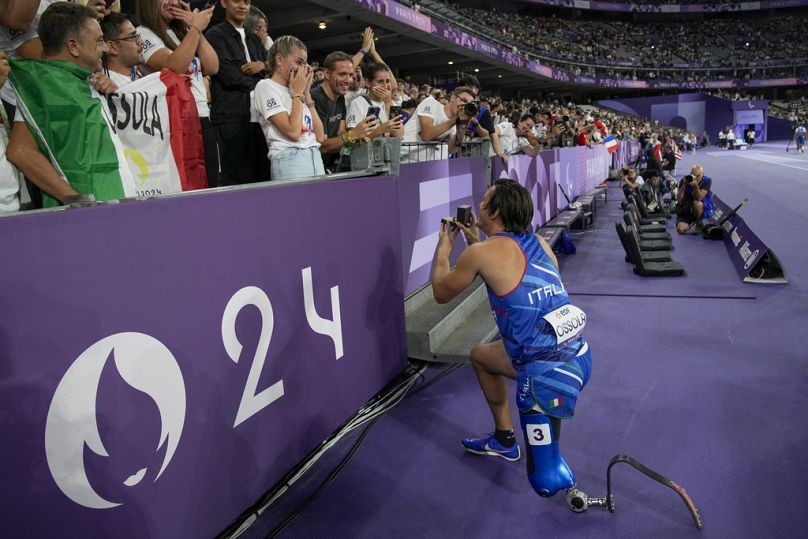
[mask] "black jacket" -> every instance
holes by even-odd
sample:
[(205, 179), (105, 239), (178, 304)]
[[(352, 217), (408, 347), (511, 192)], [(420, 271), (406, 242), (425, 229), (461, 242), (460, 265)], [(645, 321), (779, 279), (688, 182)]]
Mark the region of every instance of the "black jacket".
[[(241, 67), (247, 60), (239, 33), (226, 20), (207, 30), (205, 36), (219, 57), (219, 72), (211, 78), (211, 110), (210, 119), (213, 124), (250, 121), (250, 93), (265, 76), (264, 72), (251, 76), (242, 72)], [(245, 36), (252, 61), (265, 62), (267, 58), (265, 49), (256, 35), (250, 34)]]

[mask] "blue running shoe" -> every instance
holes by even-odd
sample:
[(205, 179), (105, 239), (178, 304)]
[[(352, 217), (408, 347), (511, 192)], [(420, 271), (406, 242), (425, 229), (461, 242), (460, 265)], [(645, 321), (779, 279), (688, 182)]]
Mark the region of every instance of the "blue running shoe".
[(476, 438), (466, 438), (461, 442), (466, 451), (480, 455), (487, 455), (499, 457), (509, 461), (515, 461), (519, 460), (521, 456), (519, 444), (515, 442), (512, 447), (506, 448), (499, 443), (494, 436), (494, 433), (488, 433)]

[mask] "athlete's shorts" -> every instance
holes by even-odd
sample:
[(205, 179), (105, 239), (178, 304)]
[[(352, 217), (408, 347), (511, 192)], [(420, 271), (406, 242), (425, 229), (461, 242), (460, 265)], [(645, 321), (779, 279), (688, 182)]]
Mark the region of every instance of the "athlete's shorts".
[(533, 409), (537, 404), (545, 414), (563, 419), (573, 417), (576, 403), (580, 392), (587, 383), (591, 374), (591, 353), (586, 343), (577, 356), (566, 362), (533, 361), (517, 367), (517, 379), (516, 400), (520, 413), (526, 413)]
[(796, 137), (796, 144), (799, 145), (804, 145), (805, 141), (805, 138), (803, 137)]

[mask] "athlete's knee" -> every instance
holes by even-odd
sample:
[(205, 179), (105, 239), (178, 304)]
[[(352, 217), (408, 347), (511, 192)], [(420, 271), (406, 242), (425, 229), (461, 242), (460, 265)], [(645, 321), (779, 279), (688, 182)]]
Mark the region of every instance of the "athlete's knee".
[(572, 487), (576, 483), (573, 474), (561, 455), (558, 444), (561, 420), (552, 418), (543, 413), (534, 411), (524, 412), (520, 410), (520, 418), (526, 444), (527, 466), (528, 479), (535, 491), (541, 496), (552, 496), (560, 490)]

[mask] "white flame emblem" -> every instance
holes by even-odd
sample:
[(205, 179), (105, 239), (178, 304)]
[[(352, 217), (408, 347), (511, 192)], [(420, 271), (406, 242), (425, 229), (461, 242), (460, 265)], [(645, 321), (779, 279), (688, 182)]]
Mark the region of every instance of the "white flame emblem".
[[(109, 456), (100, 438), (96, 414), (96, 398), (102, 371), (113, 350), (115, 365), (122, 379), (132, 387), (150, 396), (158, 406), (161, 422), (161, 432), (157, 450), (167, 443), (165, 455), (155, 481), (159, 478), (169, 463), (177, 447), (184, 424), (186, 403), (184, 381), (176, 360), (168, 349), (158, 340), (142, 333), (126, 332), (109, 336), (95, 343), (82, 353), (68, 369), (55, 391), (48, 413), (45, 432), (45, 445), (47, 461), (52, 475), (57, 485), (68, 498), (85, 507), (97, 509), (113, 508), (122, 504), (104, 499), (91, 487), (84, 465), (84, 445), (96, 454), (105, 457)], [(128, 486), (136, 485), (144, 478), (147, 468), (143, 467), (123, 482)]]

